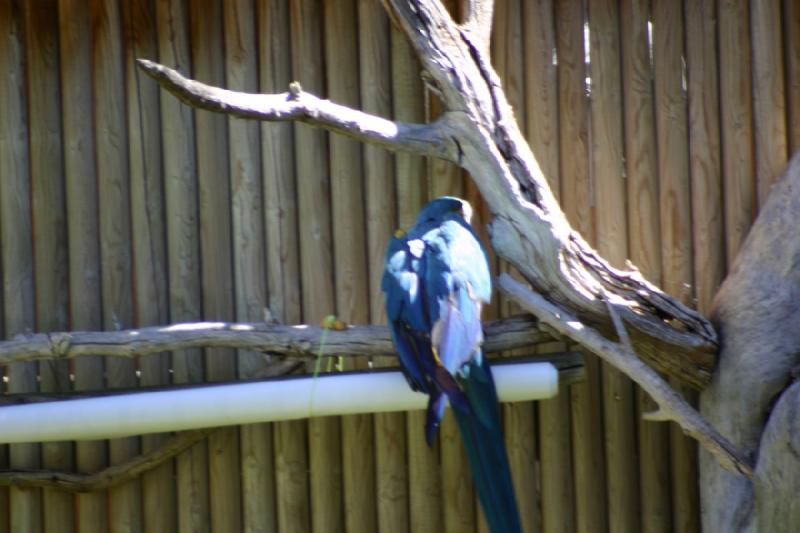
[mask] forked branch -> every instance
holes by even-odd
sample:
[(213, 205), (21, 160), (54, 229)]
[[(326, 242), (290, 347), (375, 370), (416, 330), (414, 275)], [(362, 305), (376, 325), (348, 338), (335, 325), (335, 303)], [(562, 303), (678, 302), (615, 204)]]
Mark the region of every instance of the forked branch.
[(694, 409), (656, 372), (638, 358), (632, 348), (630, 338), (620, 317), (610, 299), (606, 299), (605, 304), (621, 342), (613, 342), (533, 291), (504, 273), (499, 280), (499, 287), (522, 307), (535, 315), (540, 321), (585, 347), (626, 374), (646, 391), (658, 405), (658, 411), (644, 415), (645, 419), (656, 421), (672, 420), (710, 452), (724, 467), (732, 472), (752, 477), (752, 467), (746, 457), (731, 443), (714, 428)]

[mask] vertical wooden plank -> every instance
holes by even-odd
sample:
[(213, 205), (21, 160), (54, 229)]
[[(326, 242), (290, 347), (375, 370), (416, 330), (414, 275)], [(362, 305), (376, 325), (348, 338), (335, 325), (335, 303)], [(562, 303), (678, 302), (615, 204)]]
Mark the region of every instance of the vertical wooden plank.
[[(84, 2), (77, 0), (59, 0), (59, 29), (65, 176), (66, 180), (67, 228), (69, 247), (69, 265), (70, 325), (75, 330), (99, 330), (102, 326), (101, 309), (98, 195), (94, 154), (95, 142), (92, 108), (93, 96), (93, 78), (91, 66), (91, 35), (90, 14), (85, 8)], [(106, 492), (81, 494), (77, 495), (77, 528), (80, 533), (102, 532), (107, 529)], [(78, 358), (73, 364), (76, 390), (97, 390), (103, 387), (103, 359), (99, 357)], [(107, 464), (107, 444), (102, 441), (84, 441), (76, 443), (76, 467), (81, 472), (95, 472)]]
[[(651, 43), (648, 26), (650, 22), (650, 1), (628, 0), (621, 3), (621, 38), (625, 139), (625, 169), (627, 178), (629, 250), (630, 258), (646, 278), (657, 284), (661, 282), (661, 256), (659, 216), (659, 194), (653, 88), (653, 72), (651, 66)], [(638, 417), (638, 426), (640, 454), (639, 458), (641, 513), (640, 527), (643, 532), (672, 531), (672, 512), (670, 486), (669, 426), (645, 421)], [(639, 413), (653, 410), (655, 405), (648, 395), (636, 387)]]
[[(717, 43), (716, 6), (715, 0), (684, 2), (684, 15), (686, 23), (686, 60), (689, 107), (689, 163), (690, 169), (695, 302), (698, 309), (705, 313), (709, 311), (715, 294), (724, 277), (725, 267), (725, 254), (723, 232), (722, 194), (720, 170), (719, 88), (717, 64)], [(697, 503), (698, 498), (697, 477), (682, 480), (676, 478), (673, 483), (675, 525), (679, 530), (700, 531), (700, 518)], [(687, 495), (676, 494), (676, 490), (686, 491), (683, 485), (689, 483), (694, 492)]]
[(781, 17), (781, 7), (779, 2), (764, 2), (754, 1), (750, 3), (751, 14), (754, 122), (756, 170), (758, 206), (763, 205), (774, 182), (783, 171), (787, 162), (787, 132), (784, 81), (784, 65)]
[[(556, 32), (553, 0), (523, 3), (526, 117), (527, 139), (555, 197), (560, 197), (558, 99), (556, 51)], [(568, 394), (560, 393), (556, 398), (538, 402), (538, 429), (540, 440), (541, 502), (542, 530), (550, 532), (567, 532), (576, 531), (570, 432), (570, 406)]]
[(727, 263), (731, 264), (748, 232), (755, 215), (756, 198), (752, 119), (749, 13), (747, 0), (720, 0), (718, 5), (719, 39), (720, 98), (722, 136), (723, 186), (725, 210), (725, 237)]
[[(169, 320), (163, 187), (158, 86), (151, 83), (136, 67), (134, 60), (139, 57), (157, 58), (158, 50), (154, 3), (148, 0), (123, 3), (123, 27), (125, 34), (125, 66), (127, 78), (127, 112), (130, 149), (130, 163), (134, 292), (136, 326), (144, 326), (166, 324)], [(176, 531), (177, 525), (173, 461), (167, 461), (142, 476), (143, 518), (145, 531)], [(140, 382), (143, 387), (170, 384), (170, 354), (158, 354), (145, 357), (139, 360)], [(161, 434), (142, 436), (142, 450), (147, 451), (158, 447), (169, 435)]]
[[(295, 175), (293, 126), (291, 122), (263, 124), (261, 133), (262, 143), (266, 224), (269, 264), (269, 287), (270, 309), (287, 324), (300, 323), (300, 293), (299, 248), (297, 244), (298, 203)], [(286, 0), (260, 0), (258, 5), (260, 56), (259, 72), (262, 92), (273, 93), (286, 91), (291, 81), (291, 47), (289, 27), (289, 7)]]
[(558, 60), (559, 136), (560, 201), (573, 228), (591, 242), (595, 240), (593, 217), (593, 195), (589, 175), (589, 109), (586, 82), (586, 54), (584, 34), (584, 12), (582, 3), (571, 0), (556, 0), (555, 7), (557, 56)]
[[(290, 324), (301, 323), (298, 227), (298, 203), (294, 159), (294, 125), (290, 123), (271, 123), (261, 125), (266, 228), (270, 308), (276, 318)], [(277, 521), (279, 531), (309, 531), (308, 458), (305, 420), (275, 423), (274, 430)], [(260, 57), (260, 87), (262, 92), (273, 93), (286, 91), (291, 80), (291, 50), (289, 6), (286, 0), (271, 1), (261, 0), (258, 6)]]
[(526, 110), (526, 137), (555, 197), (559, 199), (560, 191), (559, 168), (559, 155), (558, 93), (556, 53), (556, 32), (553, 0), (541, 0), (537, 2), (523, 2), (522, 7), (524, 70), (525, 104)]
[(716, 0), (687, 0), (684, 4), (684, 15), (686, 23), (686, 52), (689, 117), (689, 159), (691, 184), (695, 304), (701, 312), (708, 312), (725, 272), (720, 151), (720, 120), (717, 45)]
[[(336, 297), (336, 310), (338, 317), (348, 323), (367, 323), (369, 319), (369, 287), (363, 176), (361, 146), (359, 142), (340, 135), (331, 135), (330, 140), (330, 158)], [(354, 415), (341, 418), (344, 519), (344, 531), (373, 533), (377, 528), (373, 420), (371, 415)], [(356, 108), (360, 108), (360, 90), (357, 3), (352, 0), (326, 1), (324, 9), (325, 56), (327, 95), (332, 101)], [(347, 361), (347, 368), (366, 368), (368, 360)]]
[[(682, 6), (676, 2), (658, 1), (653, 3), (655, 84), (661, 218), (663, 286), (667, 292), (687, 303), (691, 301), (692, 273), (692, 242), (689, 155), (687, 139), (687, 112), (684, 64), (684, 35)], [(699, 497), (697, 482), (697, 449), (678, 428), (670, 427), (673, 495), (673, 519), (678, 530), (698, 531)], [(680, 384), (675, 382), (676, 389), (681, 390)], [(685, 394), (692, 396), (685, 387)]]
[(782, 19), (784, 42), (783, 40), (786, 74), (785, 88), (786, 94), (788, 133), (788, 149), (790, 156), (800, 147), (800, 4), (794, 0), (783, 0), (783, 15)]
[[(403, 32), (390, 24), (391, 44), (391, 87), (393, 112), (396, 119), (420, 122), (425, 120), (424, 88), (420, 77), (421, 67), (414, 51)], [(426, 160), (421, 157), (398, 152), (395, 156), (397, 219), (397, 227), (407, 229), (411, 227), (419, 211), (427, 200), (427, 169)], [(365, 23), (361, 22), (359, 26), (364, 29)], [(381, 255), (381, 272), (383, 259)], [(367, 179), (368, 185), (372, 181)]]
[[(131, 327), (133, 322), (131, 285), (132, 277), (130, 210), (127, 125), (125, 113), (125, 97), (121, 26), (119, 4), (110, 0), (93, 0), (90, 4), (92, 13), (94, 89), (94, 115), (97, 134), (96, 156), (99, 197), (99, 211), (103, 328), (111, 330)], [(140, 480), (133, 480), (109, 490), (109, 525), (116, 531), (140, 531), (142, 527)], [(106, 362), (106, 385), (110, 388), (129, 388), (137, 385), (135, 360), (110, 358)], [(139, 443), (136, 437), (112, 440), (109, 444), (111, 464), (123, 462), (139, 453)]]
[[(589, 0), (588, 5), (589, 27), (591, 43), (591, 169), (597, 213), (597, 250), (614, 265), (621, 267), (627, 256), (627, 244), (623, 150), (619, 33), (619, 12), (617, 3), (607, 0)], [(605, 429), (605, 453), (607, 468), (607, 478), (609, 530), (616, 532), (638, 531), (639, 516), (636, 426), (634, 403), (635, 396), (632, 384), (621, 372), (608, 365), (602, 365), (603, 389), (603, 410)]]
[[(202, 302), (204, 319), (217, 320), (234, 320), (234, 286), (232, 262), (230, 184), (229, 179), (227, 121), (225, 116), (195, 109), (196, 154), (197, 162)], [(216, 532), (241, 529), (241, 496), (239, 427), (218, 429), (208, 438), (210, 530)], [(224, 44), (222, 3), (218, 1), (193, 0), (190, 6), (191, 46), (193, 73), (195, 78), (216, 86), (225, 86)], [(228, 381), (236, 379), (237, 371), (234, 349), (208, 348), (205, 352), (206, 381)]]
[[(441, 531), (444, 526), (442, 519), (442, 492), (438, 448), (426, 445), (424, 436), (425, 416), (422, 411), (406, 413), (386, 413), (375, 416), (375, 452), (378, 471), (378, 514), (380, 531)], [(362, 49), (361, 64), (362, 101), (365, 110), (411, 122), (425, 122), (425, 102), (419, 63), (415, 53), (402, 31), (389, 24), (385, 12), (372, 2), (364, 0), (359, 3), (361, 42), (369, 42), (369, 49)], [(379, 286), (387, 241), (395, 228), (409, 229), (426, 199), (428, 170), (426, 160), (419, 156), (397, 153), (393, 160), (388, 154), (373, 147), (364, 147), (368, 205), (372, 217), (379, 222), (374, 231), (369, 227), (370, 267), (373, 323), (386, 323), (383, 296)], [(378, 82), (382, 90), (377, 95), (367, 88)], [(396, 360), (386, 364), (397, 365)]]
[(660, 245), (658, 167), (653, 82), (654, 75), (651, 65), (651, 45), (648, 27), (650, 20), (650, 2), (646, 0), (624, 0), (621, 4), (621, 39), (625, 140), (625, 171), (627, 180), (628, 208), (628, 225), (630, 248), (630, 258), (647, 279), (659, 284), (661, 278), (661, 249)]
[[(24, 25), (22, 7), (18, 2), (5, 2), (0, 7), (0, 31), (4, 37), (0, 42), (0, 72), (4, 73), (0, 88), (0, 102), (4, 110), (0, 118), (0, 228), (2, 245), (3, 300), (4, 306), (4, 332), (8, 338), (35, 327), (35, 309), (29, 156), (28, 121), (26, 115)], [(42, 490), (11, 487), (9, 492), (10, 530), (35, 532), (42, 530), (41, 514)], [(7, 371), (7, 390), (11, 393), (37, 391), (37, 362), (10, 364)], [(40, 464), (40, 445), (34, 443), (9, 445), (9, 463), (12, 468), (38, 468)]]
[[(238, 320), (261, 320), (267, 302), (266, 265), (259, 128), (257, 123), (229, 118), (228, 124), (234, 245), (234, 273), (236, 300), (236, 315)], [(243, 528), (248, 531), (275, 530), (275, 492), (272, 456), (272, 426), (268, 424), (254, 424), (241, 427)], [(251, 0), (237, 1), (223, 2), (225, 29), (225, 62), (227, 86), (234, 90), (257, 92), (258, 84), (256, 31), (254, 5)], [(261, 354), (240, 351), (238, 358), (239, 378), (253, 378), (263, 372), (266, 361)]]
[[(36, 330), (41, 331), (62, 331), (67, 329), (67, 245), (66, 234), (59, 81), (57, 3), (49, 2), (25, 3), (25, 21), (26, 59), (28, 86), (28, 115), (30, 119), (30, 170), (33, 224), (34, 283), (36, 288)], [(66, 491), (42, 490), (43, 526), (46, 531), (61, 532), (74, 530), (73, 496)], [(70, 389), (69, 370), (67, 361), (44, 361), (39, 363), (40, 387), (42, 391), (65, 392)], [(46, 443), (42, 445), (42, 468), (70, 471), (73, 467), (71, 443)]]
[[(162, 91), (161, 106), (161, 117), (166, 215), (167, 249), (168, 255), (170, 321), (195, 320), (200, 314), (199, 250), (197, 212), (197, 184), (193, 111), (169, 95)], [(178, 531), (208, 531), (209, 520), (207, 442), (203, 441), (176, 457), (176, 473), (178, 512)], [(158, 0), (156, 13), (158, 37), (159, 61), (189, 73), (191, 68), (189, 44), (189, 19), (184, 2), (165, 0)], [(173, 380), (180, 383), (203, 381), (202, 351), (194, 349), (172, 352)]]
[[(327, 133), (301, 125), (295, 127), (295, 144), (302, 148), (302, 155), (298, 153), (296, 159), (300, 215), (300, 236), (303, 297), (303, 321), (315, 323), (335, 309), (331, 236), (330, 185), (328, 159)], [(341, 448), (339, 419), (332, 417), (310, 419), (309, 424), (309, 447), (311, 490), (312, 528), (316, 531), (342, 531), (341, 496)], [(315, 0), (293, 0), (291, 4), (292, 50), (293, 75), (305, 89), (316, 94), (323, 94), (325, 85), (322, 49), (321, 3)]]
[[(586, 74), (584, 36), (584, 13), (582, 3), (569, 0), (559, 0), (556, 4), (556, 34), (558, 63), (559, 107), (559, 146), (561, 205), (573, 227), (592, 243), (595, 239), (593, 217), (593, 194), (589, 176), (589, 111), (585, 82)], [(570, 386), (572, 453), (574, 473), (575, 516), (576, 530), (583, 533), (607, 531), (605, 479), (600, 382), (600, 363), (593, 354), (585, 354), (586, 382)]]

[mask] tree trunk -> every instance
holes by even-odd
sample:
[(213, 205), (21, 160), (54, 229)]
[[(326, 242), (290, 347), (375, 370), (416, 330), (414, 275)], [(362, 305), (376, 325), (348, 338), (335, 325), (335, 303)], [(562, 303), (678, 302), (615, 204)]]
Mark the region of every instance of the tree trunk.
[(701, 490), (703, 530), (707, 532), (790, 532), (800, 526), (800, 385), (793, 383), (800, 369), (800, 235), (797, 228), (800, 217), (800, 152), (792, 160), (780, 180), (775, 184), (715, 300), (712, 318), (719, 332), (721, 343), (718, 366), (709, 387), (701, 394), (701, 410), (706, 419), (755, 461), (755, 474), (752, 481), (723, 470), (708, 453), (700, 452)]

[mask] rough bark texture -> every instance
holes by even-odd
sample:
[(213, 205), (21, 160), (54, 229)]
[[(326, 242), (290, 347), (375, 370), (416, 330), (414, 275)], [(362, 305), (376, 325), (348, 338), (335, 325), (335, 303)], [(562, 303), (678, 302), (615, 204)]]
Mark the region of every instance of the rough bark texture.
[(754, 483), (722, 470), (706, 452), (700, 456), (704, 532), (760, 531), (767, 532), (795, 531), (800, 521), (800, 505), (798, 501), (800, 478), (800, 459), (798, 455), (798, 385), (790, 387), (792, 371), (800, 365), (800, 240), (797, 235), (800, 216), (800, 155), (796, 155), (764, 205), (715, 301), (713, 317), (722, 338), (719, 362), (711, 384), (701, 395), (701, 411), (710, 423), (742, 450), (753, 457), (756, 465)]
[[(388, 327), (374, 325), (340, 326), (340, 330), (306, 325), (292, 326), (258, 323), (199, 322), (117, 331), (91, 332), (63, 332), (22, 334), (9, 341), (0, 342), (0, 365), (39, 359), (64, 359), (94, 355), (132, 357), (190, 348), (212, 347), (246, 349), (264, 353), (294, 357), (314, 357), (318, 355), (343, 354), (350, 356), (392, 356), (394, 351)], [(526, 347), (550, 340), (551, 336), (538, 328), (537, 321), (527, 316), (518, 316), (485, 323), (484, 328), (485, 339), (484, 350), (490, 353)]]

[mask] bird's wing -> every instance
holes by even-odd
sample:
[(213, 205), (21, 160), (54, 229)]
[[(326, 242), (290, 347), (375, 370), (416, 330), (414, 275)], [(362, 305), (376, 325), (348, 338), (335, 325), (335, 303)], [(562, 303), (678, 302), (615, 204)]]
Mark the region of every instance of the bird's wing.
[(439, 277), (428, 275), (429, 262), (433, 257), (431, 248), (424, 239), (395, 236), (390, 242), (387, 253), (386, 264), (382, 284), (390, 327), (403, 371), (412, 389), (430, 394), (433, 409), (440, 413), (444, 404), (439, 395), (445, 394), (454, 406), (465, 411), (469, 411), (469, 405), (453, 375), (441, 362), (435, 353), (431, 341), (431, 333), (434, 326), (429, 310), (429, 283), (439, 283)]
[(424, 349), (417, 340), (415, 333), (429, 329), (421, 295), (421, 281), (420, 272), (425, 269), (421, 263), (422, 256), (421, 252), (416, 254), (409, 248), (408, 239), (403, 236), (393, 236), (389, 244), (386, 256), (386, 263), (381, 286), (384, 293), (388, 321), (403, 371), (413, 390), (430, 393), (429, 381), (424, 370), (423, 360), (426, 354), (420, 352)]
[(442, 365), (452, 375), (459, 373), (469, 361), (481, 357), (481, 346), (483, 338), (480, 316), (483, 304), (489, 301), (491, 293), (491, 280), (485, 253), (471, 230), (455, 221), (448, 221), (426, 235), (426, 268), (424, 278), (424, 285), (426, 293), (426, 304), (431, 321), (431, 342)]

